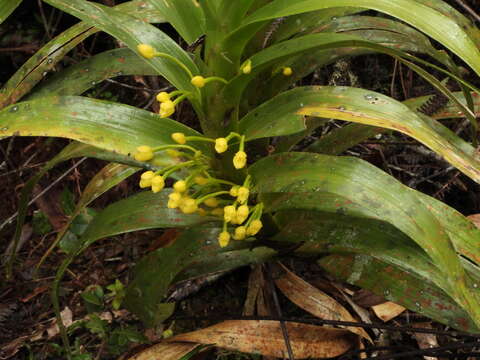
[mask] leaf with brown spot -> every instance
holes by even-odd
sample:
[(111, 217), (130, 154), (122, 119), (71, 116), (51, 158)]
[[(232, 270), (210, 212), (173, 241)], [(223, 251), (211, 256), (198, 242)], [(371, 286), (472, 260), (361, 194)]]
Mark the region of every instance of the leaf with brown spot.
[[(182, 341), (206, 344), (212, 344), (225, 349), (276, 357), (283, 358), (288, 356), (279, 321), (255, 321), (233, 320), (223, 322), (203, 329), (173, 337), (171, 341)], [(329, 328), (305, 324), (285, 322), (293, 353), (295, 359), (318, 358), (328, 358), (342, 355), (356, 343), (356, 336), (349, 331), (341, 329)]]
[[(315, 287), (311, 285), (290, 271), (286, 267), (282, 266), (277, 269), (282, 271), (281, 276), (275, 279), (275, 283), (285, 296), (299, 307), (321, 319), (354, 322), (358, 321), (349, 313), (350, 312), (334, 299)], [(353, 327), (345, 327), (350, 331), (372, 342), (370, 337), (363, 328)]]

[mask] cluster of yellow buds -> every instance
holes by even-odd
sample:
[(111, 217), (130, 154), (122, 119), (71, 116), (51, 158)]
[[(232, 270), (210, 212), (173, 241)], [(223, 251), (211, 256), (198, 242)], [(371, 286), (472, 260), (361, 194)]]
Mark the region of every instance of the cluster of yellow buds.
[[(167, 208), (177, 209), (186, 214), (191, 214), (195, 213), (217, 217), (223, 221), (223, 229), (218, 238), (220, 246), (227, 246), (231, 237), (227, 226), (236, 226), (233, 231), (233, 239), (240, 240), (256, 235), (262, 227), (261, 218), (263, 207), (262, 203), (253, 205), (249, 204), (250, 190), (250, 179), (248, 175), (242, 184), (236, 184), (230, 181), (216, 178), (212, 175), (211, 159), (194, 146), (189, 144), (197, 142), (210, 142), (217, 153), (222, 153), (228, 150), (230, 140), (237, 139), (239, 144), (239, 150), (233, 157), (233, 164), (238, 169), (245, 167), (247, 158), (244, 148), (245, 139), (243, 135), (231, 133), (226, 137), (214, 139), (198, 136), (187, 136), (181, 132), (171, 133), (172, 144), (159, 146), (154, 148), (144, 145), (138, 147), (134, 156), (137, 161), (149, 161), (155, 158), (155, 153), (162, 152), (174, 158), (174, 165), (167, 166), (157, 171), (149, 170), (141, 173), (139, 185), (142, 188), (150, 188), (155, 194), (165, 188), (166, 179), (175, 173), (182, 171), (188, 175), (181, 180), (176, 175), (177, 181), (172, 184), (172, 191), (168, 196)], [(162, 94), (163, 99), (167, 99), (166, 95)]]

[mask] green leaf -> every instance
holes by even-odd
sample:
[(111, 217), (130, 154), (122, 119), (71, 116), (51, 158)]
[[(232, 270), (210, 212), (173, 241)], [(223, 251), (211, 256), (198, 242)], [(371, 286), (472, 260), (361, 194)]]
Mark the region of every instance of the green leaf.
[[(56, 64), (64, 58), (64, 55), (89, 36), (100, 30), (84, 22), (80, 22), (57, 36), (45, 45), (32, 57), (18, 69), (14, 75), (9, 79), (0, 93), (0, 109), (16, 102), (32, 89), (50, 71), (55, 68)], [(142, 0), (132, 1), (117, 6), (115, 9), (126, 12), (133, 16), (136, 16), (145, 21), (154, 22), (162, 22), (163, 20), (155, 10)]]
[[(132, 51), (137, 51), (137, 45), (144, 43), (152, 46), (159, 52), (167, 54), (185, 65), (192, 74), (199, 74), (198, 68), (190, 57), (177, 43), (156, 27), (117, 10), (95, 3), (88, 2), (80, 0), (44, 0), (49, 4), (75, 16), (92, 25), (106, 32), (125, 43)], [(143, 59), (156, 70), (158, 74), (163, 76), (178, 89), (192, 92), (193, 94), (197, 94), (198, 90), (190, 83), (191, 77), (179, 64), (169, 59), (161, 57), (157, 57), (150, 59)], [(194, 106), (199, 105), (198, 100), (192, 99)]]
[(430, 257), (435, 265), (444, 274), (444, 280), (432, 279), (436, 285), (448, 292), (478, 323), (479, 317), (477, 313), (479, 296), (470, 277), (466, 275), (452, 244), (455, 240), (450, 238), (442, 225), (413, 191), (368, 163), (355, 158), (335, 157), (305, 153), (290, 153), (272, 156), (259, 161), (248, 169), (256, 185), (255, 188), (269, 211), (292, 208), (305, 209), (312, 209), (330, 212), (340, 212), (354, 216), (372, 218), (387, 222), (399, 229), (417, 243)]
[(188, 44), (192, 43), (205, 32), (205, 20), (202, 9), (196, 0), (148, 0), (158, 11), (164, 15), (166, 20), (175, 28), (180, 35)]
[[(82, 97), (71, 96), (42, 98), (9, 106), (0, 112), (0, 136), (46, 136), (70, 138), (106, 150), (125, 155), (133, 154), (139, 145), (157, 146), (174, 143), (169, 136), (175, 132), (182, 132), (188, 135), (199, 135), (199, 133), (188, 127), (170, 119), (163, 119), (157, 114), (126, 105)], [(164, 162), (164, 165), (171, 163), (172, 159), (166, 156), (162, 156), (159, 160)], [(201, 144), (197, 146), (208, 152), (209, 147)]]
[[(413, 112), (406, 106), (387, 96), (367, 90), (357, 88), (324, 86), (322, 87), (299, 87), (283, 93), (253, 110), (240, 121), (239, 130), (246, 135), (247, 140), (269, 136), (292, 133), (296, 126), (297, 132), (304, 130), (303, 120), (305, 116), (313, 116), (323, 118), (331, 118), (396, 130), (412, 137), (442, 156), (449, 162), (475, 181), (480, 183), (480, 160), (474, 157), (475, 149), (445, 127), (424, 115)], [(257, 119), (261, 119), (260, 125)]]
[(336, 254), (321, 258), (317, 263), (332, 274), (338, 279), (369, 290), (389, 300), (402, 305), (409, 309), (459, 330), (477, 333), (479, 329), (466, 312), (453, 302), (447, 294), (427, 280), (423, 278), (416, 277), (370, 256), (357, 254)]
[(21, 4), (22, 0), (8, 0), (0, 2), (0, 23), (1, 23), (6, 20), (11, 13)]
[[(302, 0), (294, 2), (286, 0), (275, 0), (255, 12), (244, 20), (242, 27), (237, 31), (241, 32), (250, 25), (263, 22), (270, 19), (334, 7), (354, 6), (368, 10), (375, 10), (397, 18), (409, 24), (423, 32), (439, 42), (449, 49), (473, 68), (476, 73), (480, 75), (480, 52), (471, 37), (463, 30), (462, 26), (455, 21), (430, 7), (413, 0), (398, 0), (394, 2), (387, 0), (325, 0), (321, 2), (314, 0)], [(236, 46), (241, 50), (242, 44)], [(443, 31), (447, 28), (450, 31)]]
[(118, 76), (135, 75), (156, 75), (156, 72), (147, 64), (137, 54), (126, 48), (121, 48), (108, 51), (101, 53), (69, 67), (57, 73), (47, 80), (38, 85), (35, 89), (25, 100), (30, 100), (48, 96), (53, 96), (80, 95), (89, 89), (95, 86), (106, 79)]
[(246, 248), (251, 247), (251, 243), (233, 241), (227, 248), (221, 248), (218, 244), (217, 236), (222, 229), (214, 225), (204, 225), (200, 227), (195, 227), (187, 229), (177, 236), (172, 244), (154, 251), (142, 259), (135, 269), (135, 277), (128, 287), (125, 303), (128, 309), (133, 312), (148, 326), (154, 326), (167, 318), (163, 314), (158, 312), (158, 305), (166, 306), (160, 302), (165, 296), (168, 288), (172, 281), (180, 281), (219, 271), (223, 271), (246, 265), (265, 261), (273, 257), (276, 253), (275, 251), (264, 247), (251, 250)]

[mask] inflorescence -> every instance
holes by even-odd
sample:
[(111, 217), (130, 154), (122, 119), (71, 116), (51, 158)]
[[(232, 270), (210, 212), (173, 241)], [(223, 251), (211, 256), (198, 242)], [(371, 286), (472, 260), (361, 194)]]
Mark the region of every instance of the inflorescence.
[[(174, 177), (178, 179), (173, 185), (173, 192), (169, 193), (167, 206), (171, 209), (177, 209), (185, 214), (197, 213), (201, 215), (208, 215), (221, 218), (223, 222), (223, 228), (218, 238), (220, 246), (226, 247), (232, 237), (236, 240), (242, 240), (257, 234), (262, 227), (261, 217), (263, 209), (263, 203), (252, 205), (250, 193), (251, 180), (249, 175), (242, 184), (236, 184), (227, 180), (215, 178), (210, 167), (211, 159), (194, 146), (189, 144), (197, 142), (211, 142), (216, 152), (220, 154), (228, 150), (230, 141), (238, 139), (239, 149), (233, 157), (233, 164), (236, 169), (243, 169), (247, 163), (247, 155), (244, 150), (245, 136), (233, 132), (224, 138), (213, 139), (200, 136), (188, 136), (179, 132), (170, 134), (174, 144), (151, 147), (144, 145), (138, 147), (134, 157), (137, 161), (144, 162), (154, 160), (156, 153), (164, 152), (175, 159), (175, 164), (163, 168), (156, 171), (149, 170), (142, 173), (139, 184), (140, 188), (150, 188), (155, 193), (163, 191), (167, 177)], [(234, 225), (233, 236), (229, 231), (228, 225)]]

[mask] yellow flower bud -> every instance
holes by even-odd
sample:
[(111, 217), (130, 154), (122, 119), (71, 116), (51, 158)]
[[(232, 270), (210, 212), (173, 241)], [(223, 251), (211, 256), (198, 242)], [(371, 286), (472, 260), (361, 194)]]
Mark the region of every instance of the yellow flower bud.
[(205, 200), (204, 203), (206, 206), (214, 208), (218, 206), (218, 200), (215, 198), (209, 198)]
[(178, 202), (181, 200), (182, 196), (180, 193), (176, 192), (171, 192), (173, 193), (170, 193), (168, 197), (170, 198), (168, 199)]
[(212, 215), (217, 216), (223, 217), (224, 215), (224, 210), (221, 208), (216, 208), (211, 211), (211, 213)]
[(236, 214), (236, 220), (237, 224), (242, 224), (247, 218), (249, 214), (249, 207), (246, 205), (242, 205), (238, 207)]
[(179, 193), (182, 193), (186, 191), (187, 189), (187, 185), (185, 181), (184, 180), (180, 180), (176, 182), (175, 182), (173, 186), (174, 190)]
[(238, 195), (238, 191), (240, 187), (241, 186), (236, 185), (232, 187), (229, 192), (232, 197), (237, 197)]
[(250, 74), (252, 69), (251, 60), (248, 60), (242, 65), (241, 70), (243, 73), (244, 74)]
[(208, 179), (202, 176), (197, 176), (194, 178), (194, 182), (199, 185), (204, 185), (208, 183), (209, 181)]
[(207, 216), (207, 212), (206, 210), (202, 208), (198, 208), (197, 211), (197, 213), (201, 216)]
[(147, 171), (143, 173), (142, 173), (139, 184), (140, 188), (146, 188), (151, 186), (152, 180), (155, 175), (156, 174), (152, 171)]
[(246, 187), (242, 187), (244, 186), (240, 187), (239, 187), (237, 191), (237, 199), (241, 204), (245, 203), (248, 199), (249, 195), (249, 189)]
[(196, 75), (198, 76), (194, 76), (191, 80), (191, 83), (198, 88), (201, 88), (205, 86), (206, 82), (204, 77), (202, 76)]
[(157, 175), (153, 177), (151, 181), (152, 190), (155, 194), (156, 193), (160, 191), (164, 188), (165, 184), (164, 178), (162, 176), (158, 175)]
[(148, 146), (145, 145), (137, 147), (137, 151), (134, 155), (135, 160), (140, 161), (146, 161), (151, 160), (154, 156), (154, 154), (152, 148)]
[(171, 199), (167, 201), (167, 207), (171, 209), (174, 209), (179, 207), (179, 202), (177, 201), (175, 201)]
[(160, 105), (160, 109), (159, 114), (161, 118), (165, 118), (171, 116), (175, 111), (175, 104), (170, 100), (163, 102)]
[(137, 44), (137, 49), (140, 54), (141, 55), (146, 58), (149, 59), (153, 58), (155, 55), (155, 50), (151, 45), (145, 44), (139, 44), (138, 46)]
[(227, 246), (230, 240), (230, 235), (228, 232), (224, 231), (219, 234), (218, 239), (220, 247), (222, 247), (222, 248)]
[(248, 236), (249, 235), (255, 235), (260, 231), (263, 226), (262, 222), (259, 220), (253, 220), (248, 227), (246, 232)]
[(170, 100), (170, 94), (166, 92), (160, 92), (156, 97), (157, 101), (161, 102), (166, 102)]
[(224, 220), (227, 222), (231, 222), (236, 216), (236, 210), (235, 206), (231, 205), (229, 205), (224, 207)]
[(244, 151), (240, 151), (236, 153), (233, 159), (233, 164), (236, 169), (240, 169), (244, 167), (245, 167), (247, 160), (247, 155)]
[(215, 149), (217, 153), (222, 153), (228, 150), (228, 142), (226, 138), (219, 138), (215, 139)]
[(171, 138), (177, 143), (182, 145), (186, 143), (186, 138), (184, 134), (179, 132), (175, 133), (172, 133)]
[(291, 68), (289, 67), (284, 67), (282, 72), (284, 76), (291, 76), (293, 72)]
[(169, 200), (167, 204), (167, 207), (173, 209), (178, 208), (182, 199), (182, 195), (180, 193), (174, 192), (170, 194), (169, 195)]
[(191, 214), (197, 211), (198, 207), (196, 202), (195, 200), (191, 198), (187, 198), (180, 204), (180, 208), (183, 213), (187, 214)]
[(240, 227), (236, 227), (235, 230), (233, 238), (236, 240), (241, 240), (245, 239), (246, 235), (246, 230), (245, 226), (238, 226)]

